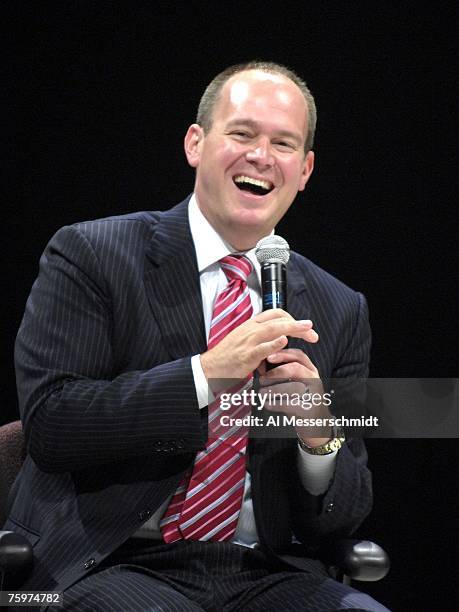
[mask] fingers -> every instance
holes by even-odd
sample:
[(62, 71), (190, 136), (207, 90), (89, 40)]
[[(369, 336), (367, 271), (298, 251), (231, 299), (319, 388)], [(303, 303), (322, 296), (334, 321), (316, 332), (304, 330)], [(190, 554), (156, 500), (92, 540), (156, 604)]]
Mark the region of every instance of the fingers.
[(319, 338), (317, 332), (312, 329), (313, 323), (309, 320), (303, 320), (297, 321), (290, 317), (281, 316), (262, 321), (256, 321), (253, 330), (256, 340), (260, 343), (269, 341), (282, 335), (299, 338), (311, 343), (317, 342)]
[(298, 349), (290, 349), (286, 348), (281, 351), (272, 354), (267, 357), (267, 361), (273, 364), (282, 364), (294, 362), (297, 362), (304, 365), (307, 368), (313, 371), (318, 371), (308, 356), (302, 351)]
[(288, 343), (288, 338), (284, 335), (283, 335), (273, 340), (261, 343), (256, 348), (256, 359), (260, 362), (266, 359), (267, 355), (272, 354), (273, 350), (276, 355), (278, 350), (282, 350)]
[(263, 322), (274, 319), (280, 318), (284, 318), (294, 320), (292, 316), (288, 313), (280, 308), (275, 308), (277, 309), (272, 309), (261, 312), (252, 318), (252, 321)]
[[(288, 335), (299, 337), (304, 337), (302, 336), (296, 336), (294, 332), (308, 332), (305, 340), (309, 342), (314, 343), (318, 341), (319, 337), (317, 333), (313, 328), (313, 324), (311, 320), (296, 320), (287, 312), (281, 309), (271, 309), (260, 313), (250, 320), (260, 324), (265, 324), (267, 329), (275, 329), (276, 325), (281, 326), (287, 330), (286, 326), (292, 325), (291, 326), (292, 333), (284, 332)], [(275, 327), (270, 327), (271, 324)]]
[(311, 384), (315, 381), (319, 381), (320, 379), (316, 368), (313, 370), (307, 368), (301, 364), (295, 363), (281, 365), (271, 370), (267, 371), (264, 375), (260, 376), (259, 381), (260, 385), (263, 386), (270, 384), (275, 384), (281, 381), (299, 381), (307, 385)]
[[(278, 325), (282, 320), (284, 323), (291, 322), (289, 323), (300, 325), (302, 330), (307, 329), (312, 329), (313, 325), (312, 321), (308, 320), (301, 320), (297, 321), (287, 312), (281, 309), (272, 309), (261, 312), (251, 319), (260, 324), (277, 321)], [(317, 333), (314, 331), (310, 336), (309, 342), (315, 342), (319, 339)]]
[(273, 365), (278, 364), (278, 366), (270, 370), (261, 373), (260, 382), (262, 386), (278, 381), (286, 380), (289, 381), (295, 380), (302, 381), (306, 384), (309, 379), (319, 379), (319, 372), (308, 356), (298, 349), (285, 349), (268, 356), (267, 361)]

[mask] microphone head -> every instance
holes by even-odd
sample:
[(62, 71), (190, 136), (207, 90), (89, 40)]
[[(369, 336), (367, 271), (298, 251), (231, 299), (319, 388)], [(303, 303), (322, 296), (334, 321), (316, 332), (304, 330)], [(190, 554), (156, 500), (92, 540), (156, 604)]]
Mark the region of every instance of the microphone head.
[(290, 256), (290, 247), (286, 240), (279, 236), (275, 235), (270, 235), (260, 240), (256, 245), (255, 254), (259, 263), (262, 265), (266, 263), (278, 263), (287, 264)]

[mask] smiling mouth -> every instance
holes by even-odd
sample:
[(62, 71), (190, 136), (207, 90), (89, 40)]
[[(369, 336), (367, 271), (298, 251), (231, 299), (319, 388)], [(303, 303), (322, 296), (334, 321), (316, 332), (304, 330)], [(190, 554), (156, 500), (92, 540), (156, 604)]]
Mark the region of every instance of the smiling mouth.
[(236, 187), (242, 191), (246, 191), (256, 195), (263, 196), (268, 194), (274, 189), (274, 185), (269, 181), (264, 180), (256, 179), (243, 175), (238, 175), (232, 179), (234, 183), (235, 183)]

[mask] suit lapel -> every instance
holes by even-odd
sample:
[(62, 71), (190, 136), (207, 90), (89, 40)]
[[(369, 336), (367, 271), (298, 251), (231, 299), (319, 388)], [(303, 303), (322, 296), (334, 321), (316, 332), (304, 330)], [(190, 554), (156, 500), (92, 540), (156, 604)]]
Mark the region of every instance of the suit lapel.
[(287, 267), (287, 311), (297, 320), (301, 320), (310, 318), (311, 309), (310, 305), (306, 299), (306, 292), (307, 288), (304, 273), (302, 273), (295, 253), (293, 252)]
[(309, 269), (297, 254), (292, 253), (288, 268), (288, 312), (297, 320), (308, 319), (312, 319), (314, 328), (318, 332), (320, 340), (316, 345), (297, 338), (290, 338), (288, 347), (302, 350), (311, 360), (318, 369), (322, 377), (329, 375), (329, 364), (327, 347), (324, 347), (321, 334), (323, 328), (323, 324), (321, 312), (316, 303), (315, 285)]
[[(307, 283), (304, 277), (304, 273), (301, 272), (296, 256), (293, 252), (287, 268), (287, 311), (297, 320), (302, 320), (311, 318), (311, 305), (308, 299)], [(291, 348), (298, 348), (311, 357), (311, 345), (303, 340), (298, 338), (290, 337), (288, 345)]]
[(206, 351), (206, 343), (201, 292), (195, 252), (188, 221), (188, 199), (175, 207), (161, 214), (147, 253), (150, 264), (145, 275), (145, 281), (148, 298), (155, 318), (160, 328), (163, 342), (172, 359), (177, 359)]

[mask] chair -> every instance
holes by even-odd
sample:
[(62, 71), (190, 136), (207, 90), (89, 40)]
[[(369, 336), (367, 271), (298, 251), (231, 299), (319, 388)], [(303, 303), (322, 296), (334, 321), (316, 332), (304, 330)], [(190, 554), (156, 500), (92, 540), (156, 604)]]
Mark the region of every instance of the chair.
[[(387, 553), (379, 546), (373, 542), (353, 539), (345, 539), (328, 544), (320, 553), (321, 560), (329, 566), (330, 573), (335, 579), (340, 580), (347, 584), (352, 580), (363, 581), (377, 581), (383, 578), (389, 570), (389, 559)], [(0, 526), (5, 522), (7, 513), (7, 501), (8, 493), (25, 457), (24, 439), (20, 420), (0, 427)], [(33, 560), (33, 554), (31, 544), (22, 535), (9, 531), (0, 531), (0, 591), (2, 582), (4, 576), (12, 577), (16, 585), (21, 584), (21, 579), (25, 579), (32, 566)]]
[[(21, 422), (16, 421), (0, 427), (0, 529), (7, 517), (7, 505), (8, 493), (20, 468), (25, 457), (25, 450)], [(6, 574), (13, 574), (19, 577), (25, 577), (32, 566), (33, 558), (32, 548), (28, 541), (21, 535), (11, 532), (0, 531), (0, 590), (2, 589), (3, 579)]]

